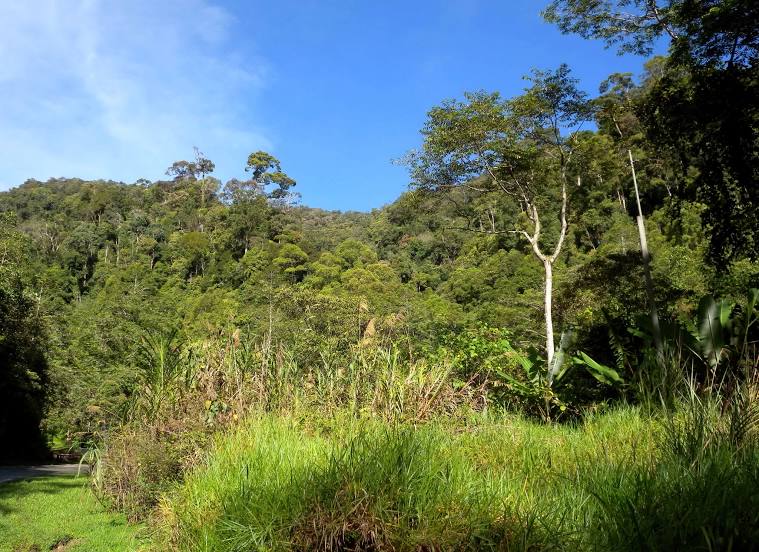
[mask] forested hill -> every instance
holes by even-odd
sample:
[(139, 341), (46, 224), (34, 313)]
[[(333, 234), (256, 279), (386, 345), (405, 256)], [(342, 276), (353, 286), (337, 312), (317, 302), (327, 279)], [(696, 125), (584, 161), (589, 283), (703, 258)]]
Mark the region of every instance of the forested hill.
[[(539, 346), (542, 311), (542, 269), (525, 242), (512, 234), (489, 235), (465, 229), (454, 203), (410, 193), (372, 214), (331, 212), (303, 207), (278, 207), (261, 195), (246, 202), (223, 202), (214, 192), (202, 200), (197, 180), (127, 185), (113, 182), (58, 179), (43, 183), (31, 181), (0, 195), (3, 240), (22, 255), (19, 271), (29, 308), (39, 314), (29, 327), (49, 365), (37, 369), (56, 384), (49, 387), (49, 429), (92, 428), (116, 411), (135, 377), (135, 341), (147, 331), (175, 328), (191, 341), (237, 329), (263, 335), (272, 328), (274, 338), (297, 343), (300, 351), (321, 351), (326, 343), (337, 350), (363, 338), (371, 321), (371, 332), (412, 334), (417, 347), (432, 346), (453, 331), (485, 325), (507, 328), (521, 347)], [(603, 360), (610, 355), (606, 333), (597, 334), (610, 318), (626, 324), (646, 309), (634, 222), (613, 194), (599, 193), (584, 205), (574, 205), (570, 239), (557, 274), (556, 316), (561, 327), (576, 327), (588, 350)], [(706, 245), (696, 202), (679, 205), (680, 225), (670, 224), (672, 206), (666, 200), (650, 207), (649, 228), (657, 293), (671, 315), (689, 315), (711, 284), (711, 271), (702, 261)], [(740, 292), (749, 283), (739, 280), (726, 292)]]
[[(312, 366), (368, 340), (402, 342), (408, 354), (433, 354), (441, 347), (461, 346), (472, 359), (494, 343), (489, 327), (508, 334), (511, 343), (552, 368), (553, 351), (572, 347), (623, 372), (636, 370), (623, 353), (641, 347), (630, 338), (647, 334), (646, 316), (654, 306), (662, 323), (690, 320), (705, 293), (736, 300), (759, 281), (754, 244), (758, 228), (748, 203), (724, 206), (733, 194), (707, 175), (715, 173), (753, 193), (747, 174), (752, 157), (708, 157), (699, 147), (662, 134), (650, 106), (672, 86), (686, 86), (664, 77), (681, 70), (656, 57), (639, 85), (628, 75), (612, 75), (592, 101), (579, 91), (567, 67), (533, 74), (524, 95), (511, 99), (479, 92), (432, 109), (422, 133), (425, 147), (407, 158), (413, 186), (395, 202), (371, 213), (338, 213), (298, 206), (292, 189), (295, 184), (272, 155), (257, 151), (248, 158), (249, 179), (222, 183), (213, 177), (214, 164), (197, 151), (194, 161), (176, 161), (167, 172), (171, 180), (130, 184), (72, 179), (32, 180), (0, 195), (0, 287), (4, 312), (0, 349), (13, 398), (5, 402), (2, 424), (6, 432), (34, 430), (42, 418), (50, 436), (75, 431), (90, 432), (116, 417), (139, 376), (140, 344), (147, 336), (198, 344), (215, 337), (244, 334), (286, 345), (302, 366)], [(636, 219), (641, 214), (651, 259), (650, 282), (646, 283)], [(565, 132), (569, 125), (594, 119), (597, 130)], [(728, 206), (736, 216), (718, 217)], [(25, 420), (21, 425), (7, 422), (11, 416)], [(604, 392), (589, 384), (587, 393)]]

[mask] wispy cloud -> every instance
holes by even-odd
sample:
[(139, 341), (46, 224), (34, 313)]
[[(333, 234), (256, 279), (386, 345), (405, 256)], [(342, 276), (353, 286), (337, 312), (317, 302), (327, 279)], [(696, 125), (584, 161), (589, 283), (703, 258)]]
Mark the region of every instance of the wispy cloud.
[(94, 0), (39, 0), (20, 2), (0, 2), (0, 189), (19, 184), (29, 177), (74, 176), (86, 178), (108, 178), (132, 181), (140, 177), (157, 178), (172, 161), (191, 155), (193, 144), (201, 147), (223, 172), (238, 173), (248, 152), (270, 146), (263, 130), (255, 126), (256, 95), (266, 81), (266, 62), (233, 39), (236, 22), (230, 13), (206, 0), (109, 2)]

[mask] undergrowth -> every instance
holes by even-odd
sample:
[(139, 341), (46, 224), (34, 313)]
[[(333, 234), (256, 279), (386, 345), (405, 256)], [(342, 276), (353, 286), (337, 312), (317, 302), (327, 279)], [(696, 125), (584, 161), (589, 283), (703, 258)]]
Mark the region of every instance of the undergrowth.
[(287, 351), (264, 342), (252, 347), (232, 336), (227, 345), (181, 351), (163, 337), (147, 343), (142, 389), (126, 411), (125, 423), (107, 437), (93, 480), (100, 497), (134, 519), (148, 519), (156, 532), (155, 550), (205, 551), (294, 550), (354, 551), (519, 550), (530, 551), (759, 550), (759, 389), (753, 379), (731, 379), (728, 385), (703, 390), (695, 379), (682, 384), (678, 395), (660, 395), (661, 405), (599, 407), (561, 424), (540, 422), (492, 405), (487, 379), (465, 379), (448, 363), (416, 359), (391, 347), (356, 347), (347, 358), (323, 355), (321, 365), (300, 364)]
[[(190, 551), (294, 550), (533, 550), (756, 550), (759, 544), (759, 457), (754, 426), (739, 445), (730, 440), (729, 419), (719, 415), (719, 404), (685, 405), (674, 415), (654, 418), (633, 407), (624, 407), (571, 426), (549, 426), (512, 416), (491, 418), (482, 414), (465, 423), (436, 418), (422, 425), (338, 416), (319, 422), (291, 415), (263, 414), (251, 417), (240, 429), (218, 438), (206, 463), (191, 473), (182, 485), (164, 496), (156, 515), (157, 548)], [(693, 433), (694, 422), (704, 425)]]
[(348, 357), (333, 358), (325, 354), (318, 365), (303, 365), (285, 349), (265, 342), (245, 342), (235, 335), (222, 343), (207, 343), (182, 349), (172, 343), (172, 337), (158, 335), (146, 340), (141, 351), (144, 365), (140, 388), (124, 411), (124, 423), (109, 432), (93, 466), (95, 490), (102, 499), (134, 520), (144, 519), (157, 504), (161, 494), (184, 477), (205, 454), (209, 439), (251, 416), (273, 413), (285, 416), (310, 418), (315, 425), (339, 415), (353, 420), (380, 419), (388, 423), (419, 423), (440, 416), (460, 417), (482, 410), (487, 402), (483, 387), (456, 379), (449, 364), (414, 360), (392, 347), (357, 347)]

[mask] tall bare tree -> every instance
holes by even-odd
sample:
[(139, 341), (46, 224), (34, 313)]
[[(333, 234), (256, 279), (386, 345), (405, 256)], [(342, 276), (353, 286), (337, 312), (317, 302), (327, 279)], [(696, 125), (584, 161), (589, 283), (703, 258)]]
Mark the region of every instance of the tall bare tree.
[[(490, 94), (482, 92), (467, 94), (464, 101), (448, 101), (430, 111), (422, 133), (425, 140), (422, 150), (410, 153), (407, 160), (411, 168), (414, 188), (439, 193), (464, 190), (470, 195), (500, 195), (519, 206), (524, 220), (515, 227), (497, 228), (492, 212), (488, 211), (489, 227), (478, 224), (482, 219), (480, 213), (465, 225), (468, 230), (487, 233), (515, 233), (525, 238), (544, 270), (545, 351), (550, 376), (559, 368), (553, 365), (555, 347), (552, 299), (554, 266), (561, 253), (568, 229), (569, 188), (574, 144), (582, 124), (590, 115), (589, 103), (571, 76), (568, 66), (563, 65), (554, 71), (534, 71), (529, 80), (531, 84), (523, 95), (505, 101), (496, 93)], [(553, 209), (556, 216), (547, 219), (543, 214)]]
[(644, 270), (645, 286), (653, 339), (658, 353), (662, 352), (662, 343), (661, 330), (655, 298), (654, 287), (650, 264), (650, 256), (643, 212), (640, 199), (640, 195), (632, 148), (632, 135), (641, 133), (640, 124), (633, 112), (631, 96), (634, 89), (634, 85), (629, 74), (614, 74), (602, 83), (600, 90), (602, 94), (595, 102), (600, 108), (597, 114), (599, 121), (607, 126), (616, 136), (620, 149), (626, 152), (630, 168), (637, 209), (636, 220)]

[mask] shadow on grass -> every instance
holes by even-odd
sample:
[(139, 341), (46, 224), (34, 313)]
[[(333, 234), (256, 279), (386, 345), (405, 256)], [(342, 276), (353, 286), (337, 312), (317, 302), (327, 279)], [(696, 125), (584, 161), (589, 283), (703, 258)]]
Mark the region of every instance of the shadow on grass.
[(0, 484), (0, 514), (3, 515), (11, 513), (16, 509), (12, 506), (12, 502), (19, 499), (28, 498), (34, 495), (49, 494), (54, 494), (79, 487), (84, 487), (89, 480), (85, 477), (68, 476), (68, 477), (57, 476), (49, 478), (39, 478), (13, 481)]

